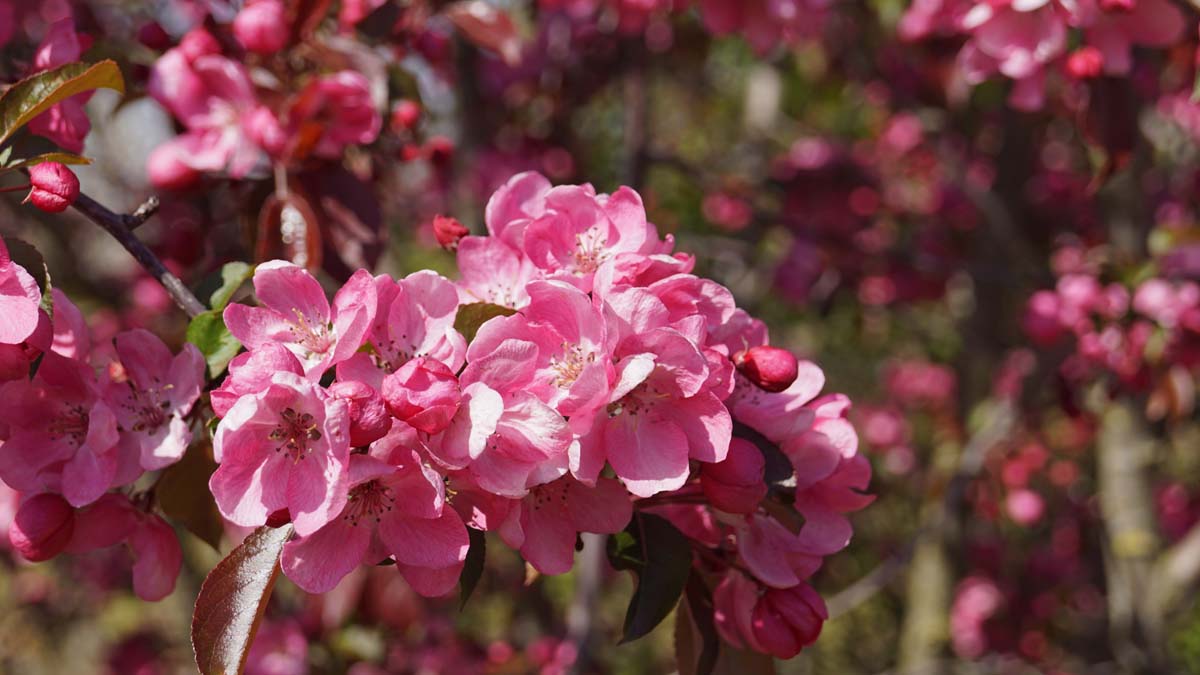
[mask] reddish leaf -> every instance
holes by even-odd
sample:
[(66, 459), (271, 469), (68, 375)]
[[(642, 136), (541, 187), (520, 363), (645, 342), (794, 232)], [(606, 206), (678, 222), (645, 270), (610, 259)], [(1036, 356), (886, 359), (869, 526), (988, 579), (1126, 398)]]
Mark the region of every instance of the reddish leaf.
[(347, 279), (357, 268), (373, 269), (385, 246), (387, 231), (383, 224), (383, 216), (372, 185), (339, 166), (304, 173), (299, 176), (299, 183), (310, 200), (321, 226), (321, 234), (324, 245), (324, 269), (337, 279)]
[(106, 60), (95, 64), (71, 63), (33, 75), (14, 84), (0, 96), (0, 142), (4, 141), (24, 125), (55, 104), (77, 94), (101, 88), (112, 89), (124, 94), (124, 82), (119, 68), (114, 61)]
[(293, 532), (289, 525), (281, 528), (261, 527), (251, 534), (210, 572), (203, 584), (196, 602), (192, 625), (192, 642), (197, 665), (202, 675), (241, 675), (248, 652), (279, 574), (279, 558), (284, 544)]
[(462, 33), (466, 38), (478, 47), (499, 55), (509, 66), (520, 62), (522, 46), (516, 27), (510, 16), (504, 11), (483, 0), (466, 0), (453, 3), (442, 12)]
[(318, 218), (309, 201), (294, 189), (285, 198), (272, 195), (266, 199), (260, 211), (258, 219), (255, 256), (256, 263), (274, 259), (283, 259), (310, 270), (319, 269), (322, 259), (322, 237)]

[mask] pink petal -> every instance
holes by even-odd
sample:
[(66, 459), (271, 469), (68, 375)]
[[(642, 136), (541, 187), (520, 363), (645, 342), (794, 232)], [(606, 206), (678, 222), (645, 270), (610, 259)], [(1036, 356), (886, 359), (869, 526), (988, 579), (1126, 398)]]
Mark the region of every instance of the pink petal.
[(365, 523), (356, 526), (338, 518), (308, 536), (296, 538), (286, 543), (280, 561), (283, 572), (299, 587), (310, 593), (324, 593), (333, 589), (342, 579), (364, 562), (372, 538), (372, 528)]

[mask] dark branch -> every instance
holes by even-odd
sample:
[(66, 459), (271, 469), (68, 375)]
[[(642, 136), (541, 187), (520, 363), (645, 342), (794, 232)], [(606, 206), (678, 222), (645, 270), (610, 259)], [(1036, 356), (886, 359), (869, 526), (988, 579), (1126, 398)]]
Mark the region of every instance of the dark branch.
[(134, 235), (133, 230), (140, 226), (157, 211), (159, 204), (157, 198), (151, 197), (131, 214), (116, 214), (86, 195), (80, 193), (72, 206), (89, 219), (109, 232), (138, 262), (144, 269), (158, 280), (179, 307), (192, 317), (204, 312), (206, 308), (177, 276), (172, 274), (152, 251)]

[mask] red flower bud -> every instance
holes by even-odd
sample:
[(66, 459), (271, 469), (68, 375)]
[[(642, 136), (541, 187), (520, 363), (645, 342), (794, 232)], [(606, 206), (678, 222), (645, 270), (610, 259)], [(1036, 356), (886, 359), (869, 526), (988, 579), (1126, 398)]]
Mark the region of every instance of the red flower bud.
[(43, 211), (55, 213), (63, 211), (74, 202), (79, 193), (79, 181), (72, 171), (63, 164), (55, 162), (46, 162), (32, 166), (29, 172), (31, 185), (31, 190), (25, 201), (30, 202)]
[(732, 357), (739, 372), (761, 389), (770, 392), (781, 392), (787, 389), (795, 380), (798, 374), (798, 366), (796, 358), (786, 350), (769, 346), (758, 346), (737, 353)]
[(246, 5), (235, 17), (232, 28), (236, 38), (249, 51), (261, 54), (271, 54), (284, 48), (290, 36), (285, 7), (280, 0), (254, 0)]
[(422, 111), (420, 104), (415, 101), (408, 99), (401, 99), (395, 103), (392, 110), (391, 121), (392, 130), (398, 133), (404, 131), (412, 130), (417, 124), (420, 118)]
[(452, 217), (448, 217), (440, 215), (436, 215), (433, 220), (433, 229), (439, 245), (448, 250), (452, 250), (456, 249), (460, 239), (469, 234), (469, 230), (456, 219)]
[(329, 388), (329, 393), (335, 398), (343, 399), (347, 402), (350, 415), (350, 442), (353, 447), (364, 447), (386, 435), (392, 425), (392, 419), (380, 395), (369, 385), (360, 381), (345, 381), (332, 384)]
[(1065, 65), (1066, 71), (1069, 76), (1076, 79), (1091, 79), (1101, 75), (1103, 68), (1104, 59), (1102, 53), (1094, 47), (1085, 46), (1070, 54)]
[(52, 558), (62, 551), (71, 540), (74, 529), (75, 510), (60, 496), (46, 493), (34, 496), (21, 505), (10, 527), (9, 538), (12, 545), (28, 560), (38, 562)]

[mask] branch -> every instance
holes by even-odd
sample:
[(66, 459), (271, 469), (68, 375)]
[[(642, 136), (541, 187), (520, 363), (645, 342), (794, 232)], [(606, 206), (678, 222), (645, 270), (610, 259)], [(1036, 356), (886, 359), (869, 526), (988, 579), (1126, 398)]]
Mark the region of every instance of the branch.
[(192, 317), (204, 312), (206, 308), (177, 276), (172, 274), (152, 251), (134, 235), (133, 230), (140, 226), (155, 213), (159, 205), (157, 198), (152, 197), (140, 206), (131, 214), (116, 214), (86, 195), (80, 193), (73, 204), (74, 208), (110, 233), (137, 261), (145, 270), (158, 280), (179, 307)]

